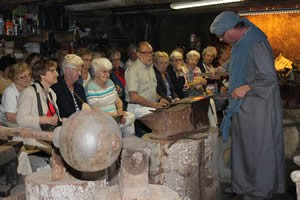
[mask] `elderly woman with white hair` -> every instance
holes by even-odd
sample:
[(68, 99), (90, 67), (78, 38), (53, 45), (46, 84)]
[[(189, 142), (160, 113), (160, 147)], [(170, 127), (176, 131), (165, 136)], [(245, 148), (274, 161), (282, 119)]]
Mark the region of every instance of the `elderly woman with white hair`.
[(83, 63), (82, 58), (74, 54), (67, 54), (64, 58), (62, 65), (63, 74), (58, 80), (57, 84), (53, 85), (52, 88), (55, 92), (57, 96), (57, 103), (60, 113), (61, 118), (67, 118), (74, 113), (82, 109), (82, 104), (86, 102), (86, 98), (84, 89), (81, 84), (77, 82), (81, 74), (81, 70)]
[(94, 77), (88, 83), (85, 89), (88, 103), (94, 110), (100, 110), (107, 113), (113, 117), (121, 116), (120, 125), (122, 132), (123, 136), (128, 136), (135, 133), (134, 124), (134, 115), (131, 113), (123, 111), (123, 104), (117, 92), (114, 84), (110, 78), (109, 79), (112, 68), (112, 63), (106, 58), (97, 58), (92, 61), (92, 66), (94, 70)]
[(187, 69), (186, 69), (182, 53), (176, 50), (175, 50), (171, 52), (170, 57), (170, 64), (167, 69), (167, 72), (174, 87), (175, 91), (179, 98), (183, 98), (185, 97), (184, 92), (185, 87), (187, 82), (186, 77)]
[(213, 65), (213, 62), (214, 60), (217, 56), (217, 49), (213, 46), (207, 46), (207, 47), (203, 49), (202, 54), (202, 58), (203, 58), (201, 63), (200, 63), (199, 67), (202, 73), (212, 73), (216, 70), (215, 69)]
[(203, 95), (205, 91), (205, 87), (207, 83), (207, 80), (200, 74), (202, 73), (199, 67), (198, 68), (198, 63), (201, 57), (199, 52), (195, 50), (190, 50), (186, 55), (186, 62), (187, 80), (189, 88), (189, 89), (186, 90), (185, 95), (188, 96), (192, 96)]
[[(203, 77), (202, 77), (200, 68), (197, 66), (200, 59), (200, 53), (194, 50), (192, 50), (187, 53), (186, 58), (186, 64), (188, 71), (188, 82), (191, 82), (193, 87), (190, 87), (186, 92), (187, 96), (194, 96), (201, 95), (205, 94), (205, 88), (207, 84), (207, 80)], [(217, 126), (217, 120), (215, 106), (214, 100), (210, 97), (210, 107), (208, 113), (208, 115), (210, 126), (215, 127)]]
[[(195, 50), (190, 50), (186, 55), (186, 62), (187, 72), (188, 70), (187, 76), (188, 82), (198, 81), (197, 82), (197, 84), (204, 85), (208, 84), (207, 83), (206, 79), (200, 76), (201, 72), (200, 68), (198, 66), (199, 61), (201, 57), (199, 52)], [(197, 79), (194, 78), (197, 77)]]
[(154, 54), (154, 64), (155, 68), (154, 69), (157, 81), (157, 85), (156, 90), (158, 95), (165, 99), (166, 99), (170, 102), (172, 102), (174, 100), (178, 99), (178, 96), (175, 91), (174, 87), (172, 83), (169, 75), (166, 71), (169, 64), (169, 57), (167, 53), (165, 52), (160, 51), (156, 51)]

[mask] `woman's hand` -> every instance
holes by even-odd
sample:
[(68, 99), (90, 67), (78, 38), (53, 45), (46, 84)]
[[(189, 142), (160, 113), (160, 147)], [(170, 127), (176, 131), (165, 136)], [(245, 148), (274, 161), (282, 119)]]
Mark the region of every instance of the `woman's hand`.
[(121, 118), (119, 123), (121, 124), (125, 124), (126, 123), (126, 119), (124, 115), (123, 114), (122, 118)]
[(116, 90), (119, 96), (123, 95), (122, 94), (122, 88), (118, 85), (116, 85)]
[(183, 87), (183, 90), (186, 91), (189, 89), (189, 86), (187, 82), (186, 82)]
[(55, 114), (55, 116), (51, 116), (51, 117), (44, 116), (40, 117), (40, 124), (49, 124), (55, 126), (58, 124), (58, 118)]
[(117, 113), (117, 115), (120, 115), (127, 116), (126, 112), (122, 110), (118, 110)]
[(126, 112), (122, 110), (118, 110), (118, 111), (114, 114), (119, 116), (120, 115), (122, 115), (122, 116), (119, 122), (121, 124), (125, 124), (126, 122), (126, 116), (127, 116)]
[(199, 76), (201, 77), (196, 77), (195, 80), (195, 85), (199, 85), (198, 84), (202, 85), (206, 85), (207, 83), (207, 79), (203, 77)]

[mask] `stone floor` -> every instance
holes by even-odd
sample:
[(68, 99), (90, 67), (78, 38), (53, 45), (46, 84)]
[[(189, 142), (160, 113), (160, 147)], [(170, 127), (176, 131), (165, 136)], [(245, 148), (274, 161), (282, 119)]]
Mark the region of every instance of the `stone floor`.
[[(287, 160), (286, 163), (286, 181), (287, 189), (285, 194), (276, 195), (271, 199), (269, 200), (297, 200), (296, 193), (296, 189), (295, 184), (291, 181), (290, 177), (290, 173), (295, 170), (300, 170), (300, 167), (295, 164), (291, 160)], [(19, 184), (14, 188), (12, 189), (11, 194), (9, 197), (5, 197), (1, 198), (0, 196), (0, 200), (24, 200), (26, 199), (25, 194), (24, 180), (21, 180)], [(230, 190), (230, 183), (226, 182), (227, 183), (221, 183), (221, 190), (220, 197), (218, 200), (241, 200), (241, 196), (235, 195), (231, 193), (228, 193), (228, 190)]]
[[(275, 195), (270, 199), (268, 200), (297, 200), (296, 193), (296, 189), (295, 187), (291, 187), (287, 189), (286, 193), (282, 194), (279, 194)], [(236, 195), (224, 192), (221, 195), (219, 200), (242, 200), (242, 197), (240, 195)]]
[[(295, 170), (300, 170), (300, 167), (293, 163), (293, 161), (289, 160), (287, 160), (286, 163), (286, 192), (283, 194), (278, 194), (273, 196), (270, 200), (297, 200), (296, 191), (296, 187), (294, 183), (292, 181), (290, 177), (291, 172)], [(220, 196), (220, 199), (218, 200), (242, 200), (241, 196), (232, 194), (233, 193), (225, 192), (229, 190), (230, 190), (230, 183), (221, 183), (221, 190), (223, 191)]]
[[(296, 193), (296, 189), (295, 185), (291, 181), (289, 176), (290, 172), (296, 169), (300, 169), (296, 165), (291, 162), (287, 161), (287, 190), (285, 194), (276, 195), (271, 199), (269, 200), (297, 200)], [(11, 194), (9, 197), (5, 197), (1, 198), (0, 196), (0, 200), (24, 200), (26, 199), (25, 194), (25, 188), (23, 183), (19, 183), (11, 192)], [(224, 191), (220, 194), (220, 198), (217, 200), (241, 200), (241, 196), (235, 195), (227, 191), (230, 190), (230, 183), (221, 183), (221, 191)]]

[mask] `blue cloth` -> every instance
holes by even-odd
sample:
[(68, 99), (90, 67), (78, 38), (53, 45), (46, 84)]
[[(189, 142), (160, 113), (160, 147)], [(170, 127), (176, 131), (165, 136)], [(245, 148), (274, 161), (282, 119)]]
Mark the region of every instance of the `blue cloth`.
[[(258, 42), (265, 41), (266, 37), (264, 33), (253, 24), (247, 19), (241, 19), (249, 29), (241, 39), (233, 45), (231, 52), (231, 57), (229, 71), (229, 86), (228, 93), (230, 94), (237, 88), (241, 86), (246, 84), (246, 74), (248, 58), (252, 46)], [(229, 137), (229, 131), (231, 124), (231, 118), (234, 113), (239, 111), (242, 103), (243, 99), (234, 99), (229, 96), (229, 104), (226, 111), (226, 115), (223, 120), (220, 128), (222, 135), (223, 141), (227, 141)]]
[(210, 27), (210, 32), (212, 33), (220, 36), (224, 34), (225, 32), (226, 31), (232, 28), (237, 24), (243, 20), (235, 13), (231, 11), (225, 11), (221, 13), (214, 19), (214, 20)]

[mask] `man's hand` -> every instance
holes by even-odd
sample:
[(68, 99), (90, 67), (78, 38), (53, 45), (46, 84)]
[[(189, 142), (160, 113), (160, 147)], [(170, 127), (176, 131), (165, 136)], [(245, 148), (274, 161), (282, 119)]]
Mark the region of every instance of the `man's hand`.
[(169, 105), (169, 101), (163, 98), (162, 98), (158, 101), (160, 102), (156, 102), (154, 108), (161, 108), (165, 107)]
[(245, 85), (241, 86), (237, 88), (233, 91), (231, 95), (232, 97), (232, 98), (236, 99), (240, 99), (245, 97), (247, 93), (251, 88), (250, 89), (249, 85)]

